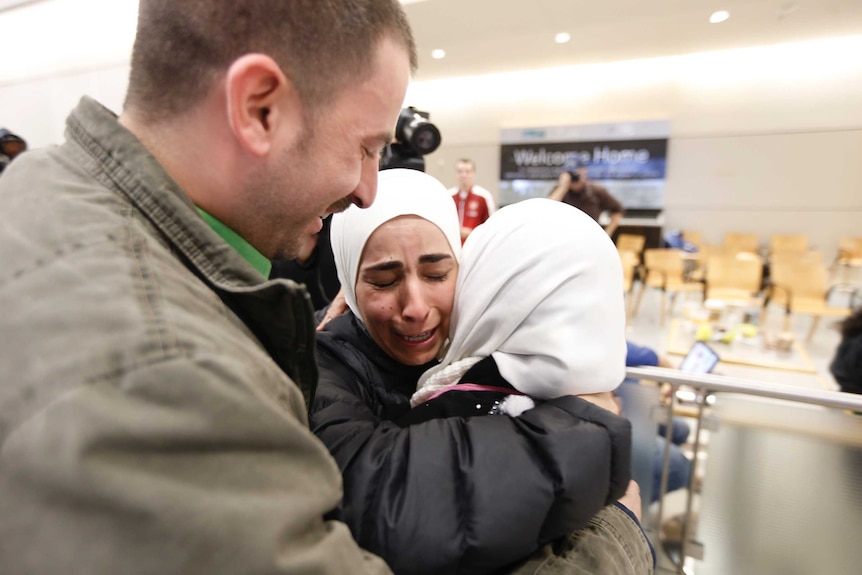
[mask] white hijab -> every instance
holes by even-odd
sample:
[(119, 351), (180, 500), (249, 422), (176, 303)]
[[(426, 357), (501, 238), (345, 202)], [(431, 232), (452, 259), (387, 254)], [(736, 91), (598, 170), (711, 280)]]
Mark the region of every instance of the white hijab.
[(416, 215), (436, 225), (444, 233), (457, 262), (461, 253), (460, 227), (456, 206), (444, 185), (434, 178), (422, 172), (406, 169), (391, 169), (379, 172), (376, 199), (369, 208), (361, 209), (354, 205), (342, 213), (333, 215), (330, 238), (338, 275), (348, 307), (364, 322), (357, 305), (355, 287), (361, 258), (366, 243), (376, 229), (393, 218), (406, 215)]
[(567, 204), (546, 199), (531, 199), (503, 208), (472, 232), (463, 248), (450, 327), (451, 343), (440, 365), (424, 373), (411, 403), (415, 406), (442, 389), (456, 383), (465, 370), (480, 359), (492, 354), (503, 377), (521, 392), (529, 396), (546, 399), (564, 395), (603, 392), (615, 389), (624, 378), (626, 349), (624, 300), (621, 263), (617, 250), (603, 229), (586, 214)]

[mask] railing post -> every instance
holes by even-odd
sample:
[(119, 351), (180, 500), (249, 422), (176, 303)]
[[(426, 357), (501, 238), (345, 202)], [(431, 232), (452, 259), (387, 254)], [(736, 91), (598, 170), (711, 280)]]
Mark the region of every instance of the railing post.
[[(697, 469), (698, 455), (700, 449), (702, 425), (703, 421), (704, 411), (707, 400), (708, 393), (704, 391), (699, 390), (697, 394), (698, 405), (698, 409), (695, 432), (695, 437), (688, 486), (688, 491), (686, 503), (686, 507), (681, 537), (682, 536), (680, 556), (679, 573), (684, 573), (683, 568), (689, 549), (689, 535), (692, 518), (691, 516), (694, 491), (693, 487)], [(702, 560), (703, 552), (703, 546), (697, 543), (698, 549), (698, 555), (694, 557)]]

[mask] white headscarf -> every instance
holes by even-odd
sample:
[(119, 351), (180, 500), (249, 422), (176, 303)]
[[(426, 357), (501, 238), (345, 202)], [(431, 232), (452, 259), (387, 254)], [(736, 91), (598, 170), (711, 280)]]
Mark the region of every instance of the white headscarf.
[(338, 277), (348, 305), (355, 315), (364, 321), (357, 305), (355, 288), (361, 257), (366, 243), (376, 229), (391, 219), (406, 215), (416, 215), (436, 225), (446, 237), (457, 262), (461, 253), (460, 226), (456, 207), (452, 198), (443, 184), (431, 176), (419, 171), (406, 169), (391, 169), (379, 172), (376, 199), (370, 207), (363, 209), (352, 206), (342, 213), (333, 215), (330, 233), (330, 239), (336, 264)]
[(415, 406), (442, 389), (457, 382), (466, 369), (481, 358), (493, 355), (502, 376), (523, 394), (544, 399), (565, 395), (601, 392), (614, 390), (624, 378), (626, 349), (624, 300), (621, 262), (617, 250), (603, 229), (586, 214), (567, 204), (546, 199), (531, 199), (503, 208), (472, 232), (463, 248), (450, 327), (451, 343), (441, 364), (424, 373), (412, 401)]

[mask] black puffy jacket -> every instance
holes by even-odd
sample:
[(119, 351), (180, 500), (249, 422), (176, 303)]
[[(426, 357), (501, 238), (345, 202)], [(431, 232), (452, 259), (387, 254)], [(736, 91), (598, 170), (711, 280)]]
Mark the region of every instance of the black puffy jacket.
[(839, 384), (842, 391), (849, 393), (862, 394), (862, 332), (843, 337), (830, 366), (831, 372)]
[(383, 557), (395, 573), (415, 575), (489, 573), (528, 556), (544, 544), (581, 528), (604, 506), (622, 496), (630, 478), (630, 426), (628, 421), (581, 399), (570, 396), (543, 402), (515, 418), (503, 415), (437, 419), (402, 428), (394, 422), (407, 412), (419, 375), (431, 365), (407, 367), (395, 362), (381, 351), (354, 316), (349, 313), (328, 323), (327, 330), (318, 334), (320, 380), (311, 411), (311, 427), (333, 454), (344, 476), (344, 499), (337, 517), (346, 522), (361, 546)]

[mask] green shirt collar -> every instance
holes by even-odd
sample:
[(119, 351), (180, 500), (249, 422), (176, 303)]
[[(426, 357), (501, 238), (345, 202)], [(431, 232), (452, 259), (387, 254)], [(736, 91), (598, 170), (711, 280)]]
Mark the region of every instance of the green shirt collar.
[(199, 207), (198, 206), (197, 210), (210, 227), (227, 243), (232, 247), (253, 267), (262, 275), (265, 279), (269, 277), (272, 265), (269, 259), (259, 252), (253, 246), (231, 229)]

